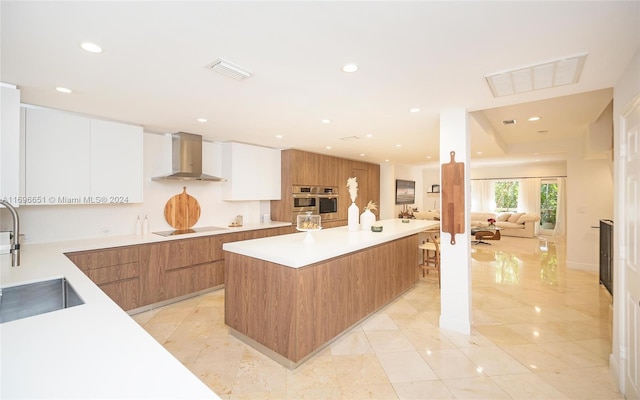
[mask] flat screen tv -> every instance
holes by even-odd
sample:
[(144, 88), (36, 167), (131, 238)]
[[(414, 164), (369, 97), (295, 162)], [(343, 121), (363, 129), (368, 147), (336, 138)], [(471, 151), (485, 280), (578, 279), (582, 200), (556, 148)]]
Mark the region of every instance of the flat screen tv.
[(412, 181), (396, 179), (396, 193), (395, 204), (398, 205), (411, 204), (415, 204), (415, 181)]

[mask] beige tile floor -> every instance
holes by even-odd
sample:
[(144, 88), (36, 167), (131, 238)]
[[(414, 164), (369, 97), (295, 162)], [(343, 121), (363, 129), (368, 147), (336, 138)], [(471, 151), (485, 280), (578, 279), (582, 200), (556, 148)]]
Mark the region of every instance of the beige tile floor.
[(139, 324), (223, 399), (622, 399), (607, 368), (611, 344), (611, 298), (598, 283), (597, 273), (566, 269), (565, 264), (565, 248), (562, 242), (504, 237), (490, 245), (472, 245), (473, 331), (469, 336), (438, 329), (439, 293), (435, 273), (421, 279), (414, 288), (352, 329), (297, 369), (289, 370), (231, 336), (224, 323), (224, 291), (220, 290), (133, 316)]

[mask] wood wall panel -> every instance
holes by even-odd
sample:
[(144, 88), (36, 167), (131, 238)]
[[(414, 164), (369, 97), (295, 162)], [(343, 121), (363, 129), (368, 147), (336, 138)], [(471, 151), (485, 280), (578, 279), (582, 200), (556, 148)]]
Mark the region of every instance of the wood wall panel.
[(329, 186), (336, 186), (339, 192), (338, 207), (338, 218), (331, 222), (331, 226), (323, 221), (323, 226), (331, 227), (335, 226), (343, 226), (347, 224), (347, 209), (351, 202), (346, 187), (347, 178), (358, 176), (359, 187), (357, 203), (362, 212), (367, 203), (371, 200), (380, 206), (380, 165), (362, 162), (292, 149), (281, 151), (281, 181), (282, 185), (281, 200), (271, 200), (271, 220), (287, 221), (291, 220), (292, 212), (292, 185)]
[(417, 234), (408, 237), (316, 264), (296, 269), (245, 256), (227, 252), (225, 256), (225, 323), (235, 330), (294, 362), (301, 360), (414, 285), (418, 278)]

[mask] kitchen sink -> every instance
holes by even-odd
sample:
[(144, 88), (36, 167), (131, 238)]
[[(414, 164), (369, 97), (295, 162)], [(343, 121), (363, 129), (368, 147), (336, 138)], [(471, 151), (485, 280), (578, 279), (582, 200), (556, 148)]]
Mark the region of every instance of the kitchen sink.
[(84, 304), (84, 302), (65, 278), (58, 278), (50, 280), (43, 281), (11, 287), (2, 288), (0, 292), (0, 323), (2, 323), (33, 316), (79, 305)]

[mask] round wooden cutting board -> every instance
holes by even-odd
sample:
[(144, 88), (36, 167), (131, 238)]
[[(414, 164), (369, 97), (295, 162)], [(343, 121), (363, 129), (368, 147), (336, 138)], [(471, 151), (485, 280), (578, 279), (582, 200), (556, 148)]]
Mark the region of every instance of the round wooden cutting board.
[(179, 230), (188, 229), (195, 225), (199, 218), (201, 213), (200, 205), (197, 200), (186, 192), (186, 187), (184, 187), (183, 192), (169, 199), (165, 206), (164, 215), (167, 222), (175, 229)]

